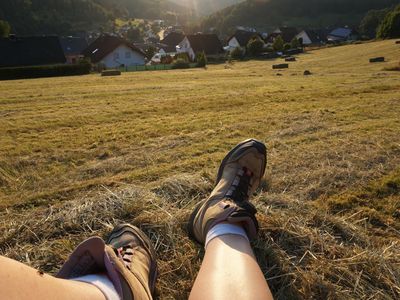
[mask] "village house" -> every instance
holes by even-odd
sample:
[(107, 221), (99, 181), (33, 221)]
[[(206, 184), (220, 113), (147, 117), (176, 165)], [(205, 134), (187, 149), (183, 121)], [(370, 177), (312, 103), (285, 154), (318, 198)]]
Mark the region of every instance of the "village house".
[(0, 38), (0, 67), (9, 67), (30, 66), (41, 65), (62, 64), (66, 63), (66, 59), (58, 37), (56, 36), (43, 36), (17, 37), (13, 35), (7, 38)]
[(354, 30), (347, 27), (343, 27), (341, 28), (337, 28), (330, 32), (327, 37), (328, 42), (333, 43), (341, 42), (346, 41), (357, 40), (359, 37), (358, 33)]
[(216, 59), (224, 55), (224, 50), (222, 46), (221, 42), (216, 34), (196, 34), (194, 35), (188, 35), (178, 44), (177, 49), (178, 53), (187, 53), (190, 59), (193, 61), (195, 60), (197, 54), (203, 52), (206, 54), (207, 58)]
[(92, 63), (102, 65), (106, 68), (110, 68), (127, 67), (145, 64), (145, 56), (144, 52), (132, 44), (125, 40), (121, 38), (113, 36), (107, 35), (103, 35), (98, 38), (85, 49), (82, 53), (85, 57), (90, 58)]
[(322, 30), (303, 30), (295, 36), (298, 40), (302, 39), (302, 44), (306, 46), (315, 45), (321, 45), (326, 43), (327, 41), (327, 33)]
[(69, 36), (71, 37), (61, 37), (60, 40), (66, 60), (67, 64), (75, 64), (79, 62), (84, 56), (83, 57), (82, 51), (88, 47), (88, 43), (86, 39), (85, 38), (77, 37), (73, 37)]
[(278, 36), (281, 36), (284, 42), (286, 43), (290, 43), (294, 37), (298, 34), (298, 30), (296, 28), (292, 27), (280, 27), (278, 28), (270, 34), (268, 35), (267, 42), (272, 44)]
[(185, 37), (183, 33), (179, 32), (171, 32), (165, 36), (160, 42), (161, 46), (160, 45), (159, 53), (163, 55), (168, 54), (172, 55), (176, 54), (177, 50), (176, 47)]
[(224, 49), (228, 51), (231, 51), (236, 48), (241, 48), (245, 53), (246, 47), (247, 45), (250, 40), (255, 37), (261, 39), (262, 41), (262, 36), (256, 32), (252, 32), (241, 30), (236, 30), (236, 31), (233, 35), (228, 38), (227, 45)]

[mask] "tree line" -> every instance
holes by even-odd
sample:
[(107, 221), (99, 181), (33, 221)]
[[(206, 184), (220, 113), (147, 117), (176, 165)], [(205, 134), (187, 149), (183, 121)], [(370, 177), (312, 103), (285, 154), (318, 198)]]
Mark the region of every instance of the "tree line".
[(398, 0), (306, 0), (299, 1), (295, 0), (272, 0), (266, 1), (248, 0), (233, 6), (229, 7), (209, 16), (204, 18), (201, 22), (200, 29), (215, 28), (220, 33), (227, 33), (232, 32), (234, 27), (238, 25), (251, 26), (267, 31), (273, 27), (279, 25), (284, 25), (311, 28), (322, 28), (330, 26), (339, 26), (348, 25), (356, 28), (368, 10), (379, 10), (390, 7), (399, 3)]

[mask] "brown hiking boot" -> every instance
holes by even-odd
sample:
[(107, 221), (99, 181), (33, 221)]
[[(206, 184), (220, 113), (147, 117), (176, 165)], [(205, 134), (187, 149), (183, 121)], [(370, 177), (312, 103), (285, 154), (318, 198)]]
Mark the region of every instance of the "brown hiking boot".
[(88, 239), (79, 245), (71, 255), (67, 262), (63, 266), (57, 275), (58, 278), (71, 279), (90, 274), (102, 273), (106, 273), (112, 282), (121, 299), (126, 300), (151, 299), (154, 291), (157, 274), (157, 269), (155, 252), (151, 243), (147, 237), (140, 229), (128, 224), (116, 226), (111, 233), (107, 241), (107, 246), (102, 239), (98, 237), (93, 237)]
[(266, 163), (266, 148), (264, 144), (254, 139), (250, 139), (240, 143), (229, 152), (223, 160), (220, 166), (217, 177), (216, 185), (209, 198), (199, 203), (194, 210), (189, 219), (188, 228), (189, 237), (198, 242), (204, 244), (208, 230), (215, 225), (223, 221), (242, 225), (246, 231), (249, 239), (255, 239), (258, 229), (258, 223), (255, 217), (256, 209), (249, 201), (249, 197), (253, 194), (259, 185), (265, 171)]

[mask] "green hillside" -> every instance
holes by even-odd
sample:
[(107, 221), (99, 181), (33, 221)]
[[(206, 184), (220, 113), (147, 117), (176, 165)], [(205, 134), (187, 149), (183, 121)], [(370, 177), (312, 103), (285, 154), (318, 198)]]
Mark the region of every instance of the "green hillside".
[(12, 32), (23, 35), (26, 34), (72, 34), (80, 31), (110, 29), (115, 18), (120, 17), (157, 19), (162, 18), (171, 11), (178, 14), (186, 14), (186, 9), (174, 3), (164, 0), (122, 0), (118, 1), (110, 0), (33, 0), (29, 1), (21, 0), (2, 0), (0, 3), (0, 19), (6, 20), (11, 24)]
[(368, 10), (386, 8), (398, 3), (396, 0), (307, 0), (300, 1), (294, 0), (266, 0), (262, 1), (252, 0), (247, 0), (245, 2), (229, 7), (207, 17), (202, 22), (202, 28), (216, 27), (222, 32), (229, 32), (234, 27), (238, 25), (253, 26), (266, 30), (270, 27), (281, 25), (312, 27), (322, 27), (340, 25), (358, 26), (362, 18)]

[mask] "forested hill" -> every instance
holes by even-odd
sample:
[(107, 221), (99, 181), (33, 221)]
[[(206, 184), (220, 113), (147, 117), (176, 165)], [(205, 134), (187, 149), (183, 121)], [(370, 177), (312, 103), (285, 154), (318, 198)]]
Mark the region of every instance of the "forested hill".
[(96, 30), (109, 28), (116, 17), (147, 18), (162, 18), (171, 11), (175, 13), (184, 13), (184, 8), (174, 3), (164, 0), (57, 0), (0, 0), (0, 19), (6, 20), (11, 24), (12, 32), (19, 34), (67, 34), (82, 30)]
[(268, 29), (270, 27), (281, 25), (312, 27), (321, 27), (339, 25), (357, 26), (366, 12), (372, 9), (380, 9), (392, 6), (398, 4), (399, 0), (297, 0), (247, 0), (247, 1), (228, 7), (205, 18), (202, 22), (202, 28), (216, 27), (220, 32), (228, 32), (234, 27), (238, 25), (242, 25)]
[(178, 14), (184, 14), (189, 13), (185, 7), (178, 4), (173, 1), (167, 0), (91, 0), (100, 4), (104, 7), (115, 12), (118, 15), (124, 17), (138, 18), (159, 19), (164, 17), (166, 13), (172, 12)]
[(90, 26), (96, 24), (102, 24), (112, 19), (112, 13), (94, 1), (76, 0), (60, 0), (56, 1), (48, 0), (34, 0), (30, 1), (22, 0), (0, 0), (0, 19), (4, 19), (10, 23), (13, 32), (20, 34), (62, 33), (67, 32), (81, 26), (85, 25)]

